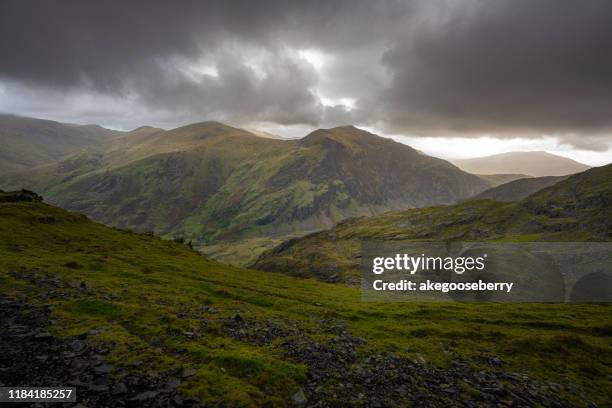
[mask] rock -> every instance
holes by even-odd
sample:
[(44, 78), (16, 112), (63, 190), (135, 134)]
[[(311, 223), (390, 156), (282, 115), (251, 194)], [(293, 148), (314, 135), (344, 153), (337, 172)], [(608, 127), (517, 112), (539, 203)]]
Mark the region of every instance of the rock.
[(203, 312), (212, 313), (210, 314), (215, 314), (219, 312), (219, 310), (211, 306), (207, 306), (209, 307), (203, 307), (202, 310)]
[(134, 401), (142, 401), (149, 400), (154, 398), (158, 395), (158, 391), (146, 391), (137, 395), (130, 400)]
[(52, 338), (53, 337), (49, 332), (45, 331), (41, 332), (40, 332), (35, 335), (34, 338), (38, 340), (47, 340)]
[(173, 377), (169, 377), (166, 383), (166, 387), (175, 389), (176, 388), (180, 385), (181, 381), (177, 378)]
[(417, 353), (414, 358), (413, 360), (415, 364), (420, 364), (422, 365), (426, 363), (426, 361), (423, 355)]
[(497, 357), (494, 357), (490, 359), (490, 364), (494, 366), (500, 366), (502, 365), (502, 361), (501, 359)]
[(183, 378), (186, 378), (194, 376), (197, 372), (197, 370), (193, 368), (183, 368), (180, 375), (182, 379)]
[(88, 335), (98, 335), (107, 331), (107, 327), (103, 326), (101, 326), (90, 330), (88, 333)]
[(106, 385), (101, 385), (91, 384), (86, 388), (91, 391), (103, 393), (101, 392), (107, 392), (109, 389), (110, 388)]
[(85, 350), (86, 346), (85, 342), (84, 342), (80, 340), (75, 340), (70, 343), (70, 346), (73, 351), (78, 353), (84, 350)]
[(128, 389), (126, 385), (122, 382), (118, 383), (112, 388), (112, 394), (115, 395), (121, 395), (127, 393)]
[(300, 388), (299, 390), (292, 395), (292, 400), (295, 404), (302, 405), (306, 403), (307, 401), (307, 399), (302, 388)]
[(101, 365), (94, 367), (94, 371), (99, 374), (107, 374), (111, 373), (114, 369), (115, 368), (113, 365), (107, 364), (101, 364)]

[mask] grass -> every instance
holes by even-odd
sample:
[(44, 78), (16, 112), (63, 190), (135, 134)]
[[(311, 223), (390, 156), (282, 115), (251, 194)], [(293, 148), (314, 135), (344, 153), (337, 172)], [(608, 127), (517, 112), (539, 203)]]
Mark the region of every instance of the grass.
[[(102, 326), (107, 329), (92, 338), (109, 348), (111, 362), (128, 368), (155, 372), (178, 367), (195, 367), (198, 373), (182, 384), (183, 392), (216, 403), (225, 403), (230, 406), (285, 406), (304, 379), (307, 367), (285, 359), (278, 340), (262, 346), (235, 340), (222, 331), (221, 320), (236, 315), (259, 320), (271, 319), (284, 325), (297, 325), (303, 332), (325, 341), (326, 334), (316, 331), (321, 319), (344, 320), (353, 334), (366, 340), (359, 350), (360, 354), (391, 353), (409, 357), (421, 357), (431, 364), (444, 366), (457, 356), (470, 360), (475, 367), (487, 369), (484, 359), (493, 356), (501, 357), (505, 369), (527, 374), (538, 380), (561, 384), (564, 396), (579, 407), (591, 400), (604, 405), (612, 393), (612, 333), (610, 305), (455, 303), (363, 303), (358, 289), (278, 274), (243, 269), (214, 262), (175, 242), (105, 227), (80, 216), (40, 203), (1, 203), (0, 208), (0, 291), (26, 297), (32, 302), (53, 304), (54, 334), (65, 336), (77, 335)], [(88, 289), (87, 296), (52, 299), (44, 298), (45, 289), (9, 274), (23, 269), (56, 276), (77, 290), (83, 281)], [(220, 311), (216, 315), (203, 311), (203, 306), (212, 306)], [(201, 333), (201, 338), (188, 338), (183, 332)]]

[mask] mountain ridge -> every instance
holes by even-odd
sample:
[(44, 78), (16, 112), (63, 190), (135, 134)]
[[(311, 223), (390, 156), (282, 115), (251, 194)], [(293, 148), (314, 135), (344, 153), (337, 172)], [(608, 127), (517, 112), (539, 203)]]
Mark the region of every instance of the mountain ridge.
[(52, 203), (71, 210), (82, 212), (105, 224), (140, 231), (152, 231), (166, 237), (179, 236), (207, 246), (223, 241), (254, 240), (257, 252), (262, 250), (257, 240), (262, 237), (275, 239), (302, 234), (329, 227), (347, 217), (378, 214), (389, 210), (455, 202), (487, 189), (488, 183), (443, 160), (420, 154), (410, 147), (351, 126), (318, 130), (299, 140), (266, 139), (247, 131), (217, 122), (201, 122), (166, 131), (148, 128), (140, 128), (114, 139), (99, 149), (73, 156), (59, 163), (8, 177), (0, 177), (0, 187), (7, 189), (27, 188), (39, 192)]

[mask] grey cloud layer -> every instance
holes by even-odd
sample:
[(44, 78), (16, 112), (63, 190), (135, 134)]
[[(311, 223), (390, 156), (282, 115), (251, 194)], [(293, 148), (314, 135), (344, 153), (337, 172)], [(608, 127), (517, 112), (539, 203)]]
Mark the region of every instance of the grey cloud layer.
[[(576, 147), (604, 150), (612, 124), (612, 3), (605, 0), (576, 1), (572, 0), (356, 1), (184, 1), (171, 3), (159, 1), (7, 1), (0, 2), (0, 82), (12, 89), (27, 88), (40, 99), (31, 104), (40, 107), (46, 96), (59, 93), (103, 95), (128, 111), (138, 105), (140, 118), (175, 117), (177, 121), (216, 119), (234, 121), (268, 121), (286, 125), (380, 124), (388, 130), (428, 134), (471, 134), (528, 135), (555, 134)], [(315, 67), (295, 51), (313, 48), (328, 57), (322, 67)], [(347, 105), (325, 106), (321, 99), (352, 98), (356, 105), (351, 111)]]
[[(442, 23), (424, 24), (412, 32), (413, 40), (397, 45), (385, 55), (384, 62), (393, 73), (393, 80), (385, 95), (389, 121), (400, 128), (441, 129), (460, 132), (563, 133), (567, 141), (578, 142), (575, 133), (597, 133), (609, 131), (612, 123), (612, 2), (595, 0), (586, 2), (566, 0), (508, 0), (471, 1)], [(582, 141), (583, 147), (597, 148)], [(593, 139), (601, 142), (601, 136)]]

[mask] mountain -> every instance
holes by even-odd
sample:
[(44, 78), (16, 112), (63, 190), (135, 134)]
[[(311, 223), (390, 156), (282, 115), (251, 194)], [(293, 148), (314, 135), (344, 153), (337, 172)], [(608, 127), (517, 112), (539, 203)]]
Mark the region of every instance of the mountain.
[(341, 281), (357, 285), (360, 281), (360, 253), (362, 240), (405, 241), (476, 241), (496, 240), (517, 241), (612, 241), (612, 164), (605, 166), (591, 169), (568, 178), (541, 190), (517, 203), (505, 203), (489, 200), (472, 200), (450, 206), (438, 206), (386, 213), (378, 216), (355, 218), (343, 221), (331, 229), (311, 234), (305, 237), (289, 240), (262, 254), (252, 267), (257, 269), (280, 272), (303, 277), (314, 277), (327, 281)]
[(94, 125), (83, 125), (65, 124), (53, 121), (16, 116), (4, 114), (0, 114), (0, 174), (8, 172), (24, 170), (33, 167), (53, 162), (89, 147), (97, 146), (117, 135), (119, 133)]
[(452, 203), (483, 191), (489, 185), (478, 177), (462, 171), (446, 161), (421, 154), (410, 147), (350, 126), (318, 130), (299, 140), (278, 140), (260, 137), (244, 130), (213, 122), (204, 122), (166, 131), (153, 128), (141, 128), (113, 140), (100, 149), (73, 156), (58, 163), (0, 179), (0, 187), (7, 189), (27, 188), (39, 192), (50, 202), (70, 210), (81, 212), (105, 224), (137, 231), (152, 231), (162, 236), (183, 238), (204, 245), (204, 250), (219, 258), (248, 261), (284, 238), (326, 228), (345, 218), (413, 207)]
[[(40, 202), (40, 198), (30, 192), (0, 193), (0, 355), (2, 383), (65, 384), (79, 380), (79, 400), (90, 407), (113, 406), (195, 406), (191, 398), (211, 407), (372, 406), (413, 406), (444, 407), (460, 403), (466, 406), (516, 406), (584, 406), (584, 395), (600, 407), (607, 404), (612, 351), (610, 341), (610, 308), (605, 305), (516, 304), (412, 302), (401, 303), (363, 302), (359, 289), (223, 265), (205, 258), (181, 243), (106, 227), (87, 218)], [(545, 357), (561, 352), (563, 359)]]
[(531, 152), (512, 152), (470, 159), (452, 160), (458, 167), (468, 172), (478, 174), (513, 173), (518, 173), (536, 177), (549, 176), (560, 176), (572, 174), (584, 171), (591, 167), (571, 159), (555, 155), (541, 151), (535, 151)]
[(487, 182), (491, 188), (516, 180), (526, 178), (532, 177), (522, 174), (475, 174), (479, 177)]
[(480, 193), (470, 199), (490, 199), (498, 201), (519, 201), (542, 189), (553, 185), (565, 179), (570, 176), (549, 176), (545, 177), (541, 177), (525, 178), (516, 180), (503, 184), (497, 186)]

